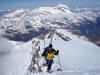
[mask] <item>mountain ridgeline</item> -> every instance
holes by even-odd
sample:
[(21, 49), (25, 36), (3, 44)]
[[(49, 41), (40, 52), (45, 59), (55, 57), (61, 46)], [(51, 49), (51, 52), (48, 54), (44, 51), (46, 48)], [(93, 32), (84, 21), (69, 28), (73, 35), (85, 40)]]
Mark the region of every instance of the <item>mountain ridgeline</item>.
[(28, 41), (34, 37), (36, 37), (40, 35), (41, 34), (46, 34), (53, 30), (58, 29), (64, 29), (68, 30), (74, 34), (80, 36), (84, 36), (88, 38), (91, 41), (95, 43), (99, 46), (100, 46), (100, 14), (100, 8), (70, 8), (65, 5), (59, 4), (58, 6), (54, 7), (42, 7), (35, 9), (18, 9), (14, 11), (4, 15), (0, 16), (0, 35), (4, 37), (6, 37), (12, 40), (21, 41)]

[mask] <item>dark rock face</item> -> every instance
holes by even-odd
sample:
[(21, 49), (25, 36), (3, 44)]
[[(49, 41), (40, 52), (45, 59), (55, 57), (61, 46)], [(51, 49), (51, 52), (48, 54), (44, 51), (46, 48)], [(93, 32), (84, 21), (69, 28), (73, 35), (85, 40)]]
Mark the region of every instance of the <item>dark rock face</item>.
[(71, 30), (73, 34), (81, 36), (82, 35), (86, 37), (91, 41), (98, 45), (99, 47), (100, 45), (100, 41), (99, 43), (100, 39), (99, 40), (100, 36), (100, 18), (98, 17), (95, 22), (87, 20), (87, 19), (83, 22), (78, 24), (81, 24), (79, 26), (75, 25), (74, 24), (72, 28), (71, 29)]
[(100, 22), (97, 20), (100, 20), (100, 18), (98, 18), (97, 17), (96, 22), (92, 22), (87, 20), (82, 24), (80, 26), (80, 30), (82, 33), (84, 35), (88, 37), (90, 37), (94, 35), (99, 33), (100, 31)]
[(62, 34), (56, 32), (56, 36), (57, 35), (62, 39), (65, 41), (70, 41), (71, 39), (69, 37), (65, 36)]
[(91, 41), (97, 45), (100, 46), (100, 34), (96, 34), (96, 35), (90, 37), (90, 41)]
[[(9, 30), (5, 32), (8, 33), (3, 36), (6, 37), (10, 39), (10, 40), (21, 41), (26, 42), (32, 39), (32, 38), (40, 36), (40, 34), (46, 34), (51, 30), (49, 29), (45, 29), (44, 27), (40, 27), (42, 28), (39, 28), (39, 31), (31, 30), (28, 31), (28, 33), (21, 34), (20, 32), (14, 33), (12, 35), (12, 31), (9, 31)], [(9, 36), (8, 34), (9, 32)], [(11, 34), (10, 35), (10, 33), (11, 33)]]

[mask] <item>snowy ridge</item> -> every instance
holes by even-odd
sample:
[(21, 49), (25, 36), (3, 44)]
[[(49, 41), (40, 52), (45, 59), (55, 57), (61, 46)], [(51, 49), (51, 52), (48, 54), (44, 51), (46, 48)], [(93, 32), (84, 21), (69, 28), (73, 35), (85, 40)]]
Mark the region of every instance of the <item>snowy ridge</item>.
[(25, 10), (23, 9), (18, 9), (12, 13), (10, 13), (4, 16), (7, 17), (13, 17), (18, 14), (25, 12)]
[[(92, 74), (99, 75), (100, 73), (100, 64), (99, 66), (100, 61), (96, 59), (99, 59), (100, 57), (100, 48), (98, 47), (94, 44), (90, 42), (86, 41), (83, 40), (79, 38), (75, 35), (74, 35), (69, 32), (65, 30), (60, 30), (62, 29), (58, 30), (55, 32), (63, 34), (63, 36), (66, 36), (70, 38), (72, 40), (68, 41), (65, 41), (61, 39), (58, 35), (54, 34), (53, 41), (53, 48), (58, 49), (60, 52), (60, 57), (63, 71), (59, 72), (55, 71), (55, 70), (59, 68), (58, 61), (57, 55), (56, 57), (55, 55), (54, 62), (55, 62), (52, 67), (52, 71), (53, 69), (54, 71), (51, 75), (67, 75), (65, 74), (72, 75), (94, 75)], [(0, 66), (0, 74), (3, 75), (49, 75), (46, 71), (46, 67), (44, 68), (44, 72), (37, 73), (33, 73), (29, 74), (28, 71), (29, 65), (31, 64), (32, 54), (32, 41), (30, 41), (26, 43), (17, 42), (13, 41), (9, 41), (10, 44), (15, 45), (12, 47), (14, 47), (12, 51), (9, 52), (11, 53), (4, 56), (5, 57), (0, 57), (0, 62), (1, 60), (0, 64), (1, 68)], [(41, 56), (40, 59), (41, 59), (40, 63), (43, 63), (43, 59), (41, 55), (41, 53), (43, 52), (44, 44), (44, 40), (39, 40), (41, 39), (34, 38), (33, 40), (41, 41), (40, 42), (40, 56)], [(47, 38), (49, 34), (47, 35), (46, 36), (46, 40), (45, 38), (46, 44), (47, 47), (50, 42), (50, 39)]]

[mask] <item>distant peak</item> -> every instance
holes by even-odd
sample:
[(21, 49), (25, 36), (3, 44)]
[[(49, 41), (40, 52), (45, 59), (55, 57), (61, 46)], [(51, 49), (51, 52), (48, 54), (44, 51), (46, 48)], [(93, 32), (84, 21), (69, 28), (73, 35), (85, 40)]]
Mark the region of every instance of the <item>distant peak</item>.
[(55, 7), (60, 8), (71, 9), (69, 7), (63, 4), (59, 4)]

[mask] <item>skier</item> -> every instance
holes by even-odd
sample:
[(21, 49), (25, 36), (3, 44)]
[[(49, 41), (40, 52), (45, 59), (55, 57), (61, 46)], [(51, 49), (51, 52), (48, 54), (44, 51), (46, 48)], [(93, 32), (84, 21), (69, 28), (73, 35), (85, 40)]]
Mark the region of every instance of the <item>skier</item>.
[(52, 44), (49, 44), (49, 46), (45, 48), (43, 53), (42, 54), (43, 57), (45, 57), (47, 65), (48, 65), (47, 72), (51, 73), (52, 72), (51, 69), (53, 61), (54, 55), (58, 55), (59, 51), (60, 50), (56, 50), (52, 48)]

